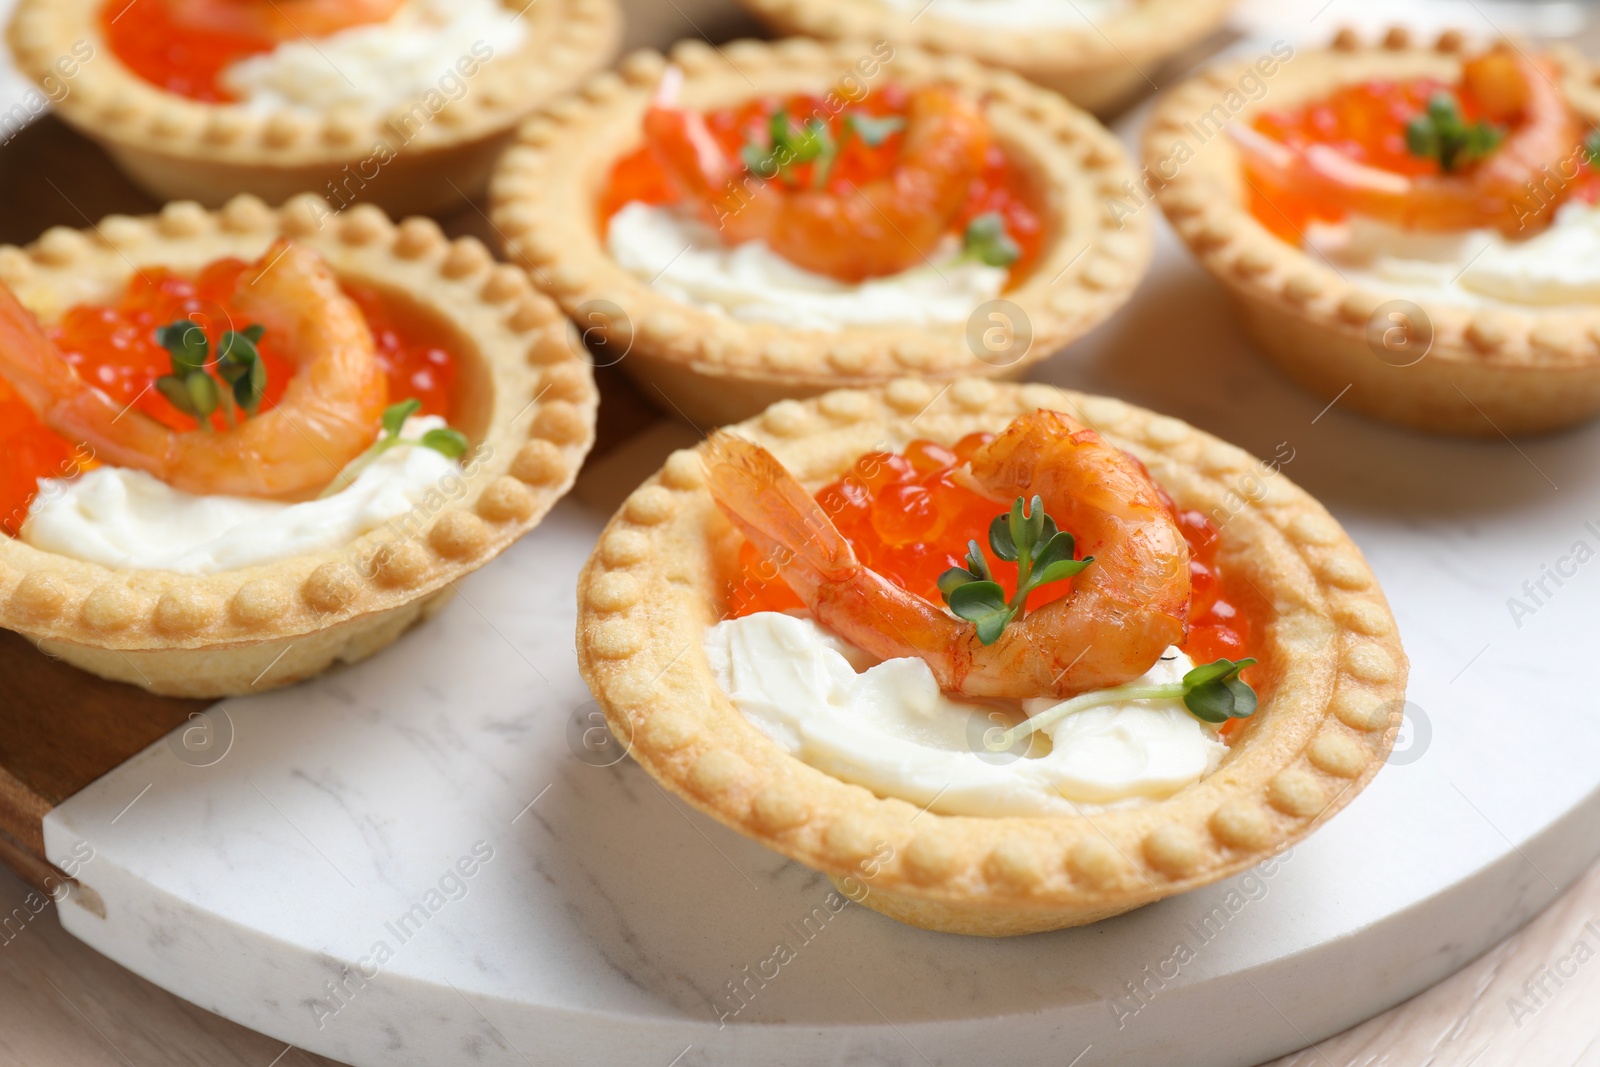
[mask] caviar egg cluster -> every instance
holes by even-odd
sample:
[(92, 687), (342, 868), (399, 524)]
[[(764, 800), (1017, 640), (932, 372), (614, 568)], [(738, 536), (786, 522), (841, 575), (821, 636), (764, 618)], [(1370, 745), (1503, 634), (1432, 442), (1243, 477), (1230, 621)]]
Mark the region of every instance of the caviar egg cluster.
[[(875, 146), (856, 136), (846, 136), (846, 117), (857, 112), (876, 119), (906, 116), (910, 93), (902, 86), (886, 86), (835, 114), (822, 97), (798, 95), (784, 98), (762, 97), (736, 107), (705, 112), (705, 121), (730, 163), (739, 163), (743, 146), (764, 143), (772, 117), (781, 109), (796, 120), (811, 121), (813, 115), (826, 122), (840, 152), (828, 171), (827, 190), (840, 195), (890, 174), (897, 163), (904, 140), (903, 132), (892, 132)], [(997, 211), (1004, 220), (1007, 234), (1018, 244), (1021, 254), (1011, 266), (1012, 278), (1021, 278), (1038, 256), (1043, 236), (1042, 216), (1027, 188), (1024, 175), (997, 143), (987, 147), (984, 166), (972, 182), (966, 202), (952, 223), (951, 233), (958, 234), (977, 216)], [(620, 159), (614, 166), (598, 204), (600, 226), (625, 205), (636, 201), (658, 206), (678, 203), (684, 198), (654, 146), (648, 143)], [(812, 189), (817, 164), (809, 162), (795, 165), (786, 178), (797, 189)]]
[[(942, 603), (936, 580), (947, 568), (963, 566), (969, 540), (978, 542), (1003, 588), (1015, 589), (1017, 565), (997, 559), (988, 549), (989, 523), (1010, 504), (993, 501), (962, 484), (958, 471), (994, 434), (968, 434), (949, 448), (927, 440), (912, 441), (901, 453), (878, 451), (861, 455), (845, 476), (820, 490), (815, 497), (866, 566), (905, 589), (935, 603)], [(1217, 563), (1219, 540), (1217, 527), (1200, 511), (1179, 511), (1168, 495), (1157, 487), (1164, 502), (1174, 514), (1190, 550), (1191, 601), (1188, 632), (1182, 650), (1198, 663), (1246, 657), (1250, 623), (1235, 599), (1230, 597)], [(804, 606), (801, 600), (747, 541), (740, 549), (738, 573), (727, 592), (728, 615), (736, 617), (760, 611), (786, 611)], [(1071, 580), (1047, 584), (1029, 595), (1027, 607), (1032, 610), (1071, 592)], [(1092, 554), (1092, 546), (1079, 545), (1082, 554)]]

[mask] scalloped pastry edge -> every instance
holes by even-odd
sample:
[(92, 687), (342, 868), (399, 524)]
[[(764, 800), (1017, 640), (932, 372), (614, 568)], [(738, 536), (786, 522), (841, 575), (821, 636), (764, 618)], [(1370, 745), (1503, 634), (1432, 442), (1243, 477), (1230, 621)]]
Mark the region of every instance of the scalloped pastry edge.
[(450, 241), (432, 220), (412, 217), (396, 225), (375, 205), (358, 205), (333, 218), (328, 203), (307, 193), (274, 210), (252, 196), (237, 196), (220, 211), (209, 212), (192, 202), (174, 202), (152, 217), (109, 216), (87, 232), (57, 226), (26, 247), (0, 246), (0, 277), (28, 306), (77, 303), (88, 279), (111, 291), (140, 264), (164, 264), (192, 269), (227, 255), (255, 258), (280, 234), (321, 253), (337, 273), (391, 288), (443, 321), (476, 346), (490, 393), (487, 424), (459, 487), (425, 499), (413, 512), (340, 548), (206, 576), (110, 568), (48, 553), (11, 538), (0, 538), (0, 626), (23, 634), (49, 652), (95, 673), (173, 695), (214, 696), (262, 690), (316, 673), (337, 659), (369, 655), (435, 607), (457, 580), (489, 561), (535, 525), (570, 487), (593, 441), (598, 395), (580, 341), (558, 307), (532, 289), (521, 269), (496, 261), (484, 244), (470, 237)]
[[(761, 93), (806, 90), (823, 93), (875, 45), (791, 39), (775, 43), (738, 41), (717, 49), (698, 41), (681, 42), (667, 56), (644, 50), (545, 108), (522, 127), (491, 181), (491, 214), (509, 257), (527, 267), (539, 287), (626, 352), (621, 364), (698, 425), (719, 424), (750, 416), (777, 399), (817, 394), (831, 387), (880, 384), (908, 372), (946, 380), (971, 374), (1012, 378), (1100, 323), (1124, 303), (1145, 274), (1151, 254), (1151, 230), (1143, 216), (1119, 225), (1107, 203), (1134, 175), (1121, 143), (1089, 114), (1011, 73), (986, 69), (962, 57), (938, 57), (900, 45), (883, 65), (885, 79), (905, 84), (947, 82), (988, 99), (990, 115), (1007, 143), (1027, 141), (1020, 158), (1037, 174), (1054, 229), (1033, 272), (1021, 285), (1000, 295), (1023, 310), (1033, 333), (1029, 349), (1003, 365), (988, 365), (973, 354), (963, 324), (936, 328), (852, 328), (836, 332), (800, 331), (771, 324), (748, 323), (679, 302), (637, 279), (614, 261), (601, 244), (593, 204), (596, 186), (621, 154), (639, 143), (641, 115), (669, 61), (685, 71), (685, 92), (696, 107), (736, 102)], [(599, 300), (621, 307), (627, 320), (622, 326), (585, 314)]]
[[(1600, 309), (1474, 308), (1416, 301), (1432, 324), (1432, 346), (1418, 363), (1402, 367), (1378, 358), (1368, 341), (1369, 322), (1390, 296), (1344, 280), (1333, 268), (1273, 236), (1247, 209), (1238, 156), (1226, 137), (1214, 137), (1168, 178), (1160, 168), (1189, 122), (1233, 88), (1246, 66), (1228, 62), (1214, 67), (1171, 90), (1158, 104), (1142, 138), (1146, 172), (1169, 222), (1203, 265), (1231, 294), (1247, 333), (1282, 370), (1309, 390), (1383, 420), (1434, 432), (1480, 436), (1545, 432), (1574, 424), (1600, 412)], [(1357, 78), (1400, 73), (1456, 75), (1467, 40), (1459, 31), (1448, 31), (1425, 44), (1397, 27), (1368, 42), (1346, 28), (1327, 50), (1299, 52), (1273, 79), (1272, 105), (1316, 96)], [(1570, 50), (1551, 52), (1561, 65), (1569, 100), (1591, 120), (1600, 120), (1600, 95), (1592, 68)], [(1249, 123), (1260, 105), (1251, 102), (1230, 120)]]
[(579, 578), (579, 667), (616, 735), (651, 776), (706, 814), (774, 850), (829, 874), (858, 901), (912, 925), (999, 937), (1090, 922), (1242, 871), (1298, 841), (1347, 803), (1382, 766), (1400, 725), (1408, 666), (1387, 601), (1358, 549), (1324, 508), (1280, 473), (1244, 493), (1242, 478), (1260, 467), (1250, 455), (1186, 424), (1112, 399), (1029, 385), (962, 379), (946, 390), (919, 379), (902, 379), (876, 390), (838, 390), (808, 401), (781, 401), (737, 430), (767, 447), (811, 485), (838, 475), (861, 451), (914, 436), (950, 441), (979, 429), (997, 430), (1018, 414), (1041, 407), (1065, 408), (1136, 454), (1184, 507), (1227, 508), (1220, 550), (1225, 566), (1254, 583), (1277, 611), (1255, 640), (1268, 672), (1261, 709), (1239, 734), (1222, 768), (1164, 801), (1070, 818), (966, 818), (937, 815), (834, 778), (782, 752), (734, 709), (713, 679), (696, 635), (714, 622), (719, 560), (738, 540), (709, 497), (699, 448), (677, 452), (618, 509)]

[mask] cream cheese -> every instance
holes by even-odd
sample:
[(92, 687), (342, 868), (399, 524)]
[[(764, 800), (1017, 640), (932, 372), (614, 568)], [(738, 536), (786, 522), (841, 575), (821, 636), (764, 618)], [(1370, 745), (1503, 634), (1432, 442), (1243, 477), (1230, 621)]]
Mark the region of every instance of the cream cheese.
[[(1080, 712), (1043, 729), (1051, 750), (1038, 757), (987, 750), (984, 736), (1057, 704), (1055, 700), (1028, 701), (1023, 708), (960, 702), (941, 693), (931, 670), (920, 659), (902, 658), (874, 663), (807, 617), (765, 612), (717, 623), (703, 642), (715, 678), (742, 715), (786, 752), (830, 775), (944, 814), (982, 816), (1069, 814), (1103, 805), (1137, 803), (1166, 797), (1214, 770), (1226, 750), (1213, 728), (1192, 716), (1178, 700), (1136, 701)], [(1194, 665), (1173, 648), (1135, 685), (1177, 682)]]
[(1132, 0), (882, 0), (887, 6), (901, 10), (913, 17), (926, 13), (943, 20), (999, 29), (1042, 29), (1078, 26), (1100, 22), (1107, 17), (1132, 6)]
[[(324, 499), (295, 503), (225, 496), (201, 496), (177, 490), (143, 471), (102, 466), (71, 480), (43, 480), (20, 533), (22, 540), (43, 551), (116, 568), (157, 569), (189, 574), (209, 574), (340, 547), (408, 511), (443, 480), (462, 474), (459, 464), (431, 448), (403, 445), (391, 448), (365, 467), (345, 489)], [(445, 422), (435, 416), (407, 419), (401, 437), (412, 441)]]
[(355, 105), (379, 110), (416, 102), (430, 92), (457, 99), (468, 91), (466, 79), (487, 58), (511, 53), (522, 45), (527, 32), (524, 22), (497, 0), (409, 0), (386, 22), (353, 27), (319, 38), (286, 41), (274, 49), (239, 61), (224, 71), (220, 83), (248, 106), (262, 111), (294, 106), (319, 110), (338, 105)]
[(801, 329), (834, 331), (853, 326), (923, 326), (964, 322), (979, 305), (997, 296), (1006, 281), (1007, 270), (969, 261), (954, 263), (958, 241), (931, 257), (933, 264), (852, 285), (797, 267), (759, 240), (725, 248), (714, 230), (669, 208), (635, 202), (626, 205), (610, 219), (606, 245), (611, 255), (626, 270), (679, 301), (749, 322), (768, 322)]
[(1311, 224), (1306, 231), (1306, 244), (1333, 264), (1348, 279), (1400, 297), (1469, 306), (1504, 305), (1572, 306), (1600, 304), (1600, 207), (1572, 201), (1559, 209), (1550, 228), (1524, 241), (1509, 241), (1492, 229), (1436, 233), (1406, 230), (1359, 215), (1341, 224)]

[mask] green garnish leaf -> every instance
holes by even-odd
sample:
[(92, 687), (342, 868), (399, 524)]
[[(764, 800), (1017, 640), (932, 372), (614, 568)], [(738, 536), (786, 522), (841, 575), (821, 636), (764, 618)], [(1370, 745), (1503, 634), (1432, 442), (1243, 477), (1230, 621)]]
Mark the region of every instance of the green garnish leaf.
[(192, 412), (204, 422), (217, 408), (220, 402), (220, 394), (215, 380), (203, 372), (192, 372), (182, 380), (189, 399)]
[(1054, 534), (1038, 552), (1034, 559), (1032, 580), (1034, 587), (1077, 575), (1093, 561), (1094, 557), (1090, 556), (1080, 560), (1075, 558), (1075, 539), (1071, 533), (1062, 531)]
[(1458, 102), (1451, 94), (1442, 91), (1434, 94), (1429, 100), (1424, 113), (1415, 116), (1407, 123), (1405, 135), (1407, 150), (1415, 157), (1438, 160), (1442, 173), (1452, 173), (1483, 158), (1493, 152), (1503, 140), (1504, 131), (1482, 120), (1468, 125), (1462, 116)]
[(856, 135), (869, 147), (878, 147), (892, 135), (905, 127), (905, 119), (897, 116), (875, 117), (856, 110), (846, 115), (846, 129)]
[(1241, 671), (1258, 661), (1248, 657), (1236, 662), (1224, 658), (1196, 667), (1185, 674), (1182, 680), (1184, 704), (1191, 713), (1201, 720), (1212, 723), (1221, 723), (1230, 718), (1243, 718), (1253, 714), (1257, 707), (1257, 697), (1254, 691), (1240, 676)]
[[(1016, 562), (1018, 558), (1018, 551), (1012, 531), (1012, 518), (1010, 514), (1002, 514), (995, 517), (991, 522), (989, 530), (989, 540), (991, 549), (999, 559), (1009, 562)], [(1020, 507), (1021, 498), (1017, 498)]]
[(1600, 127), (1589, 131), (1583, 143), (1586, 157), (1591, 166), (1600, 166)]
[(257, 345), (265, 330), (260, 324), (254, 324), (243, 331), (225, 331), (221, 337), (217, 362), (218, 373), (231, 387), (234, 401), (251, 416), (257, 413), (265, 392), (267, 381), (266, 367), (260, 357)]
[(1072, 534), (1057, 530), (1057, 525), (1045, 512), (1041, 498), (1035, 495), (1025, 508), (1024, 498), (1018, 496), (1009, 512), (994, 517), (989, 528), (990, 549), (998, 559), (1018, 564), (1018, 590), (1008, 599), (993, 575), (977, 541), (970, 541), (965, 568), (955, 567), (944, 572), (936, 582), (945, 601), (954, 614), (977, 624), (979, 638), (985, 646), (997, 640), (1005, 625), (1025, 612), (1027, 596), (1043, 585), (1079, 574), (1094, 558), (1074, 559), (1075, 543)]
[(740, 157), (749, 172), (763, 179), (770, 179), (776, 176), (778, 169), (773, 159), (773, 152), (752, 143), (747, 143), (741, 148)]
[(242, 331), (224, 330), (217, 348), (215, 371), (228, 388), (225, 392), (210, 372), (212, 360), (209, 340), (203, 328), (189, 320), (178, 320), (156, 329), (155, 338), (169, 353), (173, 373), (157, 380), (156, 388), (177, 409), (200, 420), (202, 428), (209, 429), (208, 418), (221, 405), (230, 427), (236, 424), (236, 406), (252, 416), (258, 412), (266, 388), (267, 373), (256, 346), (266, 329), (259, 324), (253, 324)]
[(446, 427), (428, 430), (420, 440), (420, 445), (434, 450), (451, 459), (459, 459), (468, 450), (468, 439), (460, 431)]
[(157, 328), (155, 334), (157, 342), (170, 353), (174, 376), (182, 378), (192, 371), (204, 370), (209, 361), (209, 340), (201, 327), (189, 320), (179, 320)]
[(786, 109), (778, 109), (767, 122), (768, 145), (764, 147), (753, 143), (744, 144), (739, 155), (750, 172), (764, 179), (779, 178), (790, 184), (794, 183), (794, 168), (814, 161), (818, 163), (813, 183), (820, 187), (825, 182), (838, 148), (826, 122), (815, 117), (797, 128)]
[(184, 379), (174, 375), (165, 375), (157, 378), (154, 384), (158, 392), (182, 413), (197, 417), (197, 413), (193, 407)]
[(432, 449), (451, 459), (458, 459), (468, 451), (470, 441), (460, 431), (447, 427), (437, 427), (426, 431), (419, 440), (403, 440), (400, 435), (407, 420), (422, 408), (421, 400), (413, 398), (393, 404), (386, 408), (381, 417), (382, 432), (379, 438), (360, 456), (347, 465), (321, 493), (319, 499), (326, 498), (335, 494), (351, 484), (364, 469), (386, 452), (401, 445), (413, 445)]
[(393, 404), (386, 408), (381, 418), (381, 424), (384, 434), (391, 438), (398, 438), (406, 421), (421, 408), (421, 401), (415, 398)]
[(1021, 248), (1006, 231), (1004, 217), (998, 212), (987, 212), (973, 218), (968, 224), (963, 236), (963, 258), (974, 259), (992, 267), (1008, 267), (1021, 256)]
[(948, 601), (948, 595), (960, 586), (974, 582), (992, 582), (993, 578), (987, 562), (976, 540), (968, 541), (969, 549), (966, 559), (967, 567), (952, 567), (940, 575), (936, 583)]
[(949, 593), (946, 598), (951, 611), (959, 617), (975, 623), (980, 641), (985, 645), (993, 644), (1017, 611), (1008, 603), (1002, 588), (997, 582), (975, 580), (960, 585)]

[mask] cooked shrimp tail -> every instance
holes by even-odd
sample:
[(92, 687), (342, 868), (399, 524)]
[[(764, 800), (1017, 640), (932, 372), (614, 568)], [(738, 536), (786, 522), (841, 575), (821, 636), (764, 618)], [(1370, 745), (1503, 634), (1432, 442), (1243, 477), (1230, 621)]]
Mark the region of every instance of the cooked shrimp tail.
[(1547, 178), (1574, 157), (1583, 132), (1560, 88), (1557, 75), (1549, 66), (1506, 49), (1497, 49), (1464, 64), (1463, 83), (1482, 101), (1489, 118), (1512, 123), (1512, 129), (1493, 152), (1463, 172), (1407, 176), (1358, 162), (1327, 143), (1292, 148), (1245, 126), (1230, 127), (1230, 138), (1240, 151), (1246, 174), (1271, 199), (1274, 193), (1292, 192), (1340, 211), (1349, 211), (1412, 229), (1436, 231), (1492, 226), (1511, 237), (1544, 228), (1570, 190), (1570, 182), (1551, 192)]
[(972, 180), (983, 166), (990, 133), (980, 107), (951, 88), (927, 85), (912, 92), (907, 111), (905, 133), (895, 165), (887, 175), (861, 183), (831, 183), (829, 188), (792, 188), (768, 175), (750, 173), (727, 158), (700, 114), (681, 108), (676, 101), (678, 80), (665, 78), (644, 119), (645, 134), (695, 212), (732, 244), (760, 240), (798, 266), (850, 282), (899, 272), (925, 263), (950, 230), (951, 222), (966, 202)]
[(314, 494), (373, 441), (387, 400), (387, 380), (378, 362), (365, 320), (318, 255), (280, 240), (239, 279), (233, 306), (251, 321), (263, 325), (299, 368), (276, 406), (225, 431), (172, 431), (131, 406), (122, 406), (76, 374), (28, 311), (6, 290), (0, 297), (0, 371), (46, 425), (68, 439), (88, 444), (103, 463), (145, 471), (180, 489), (193, 493), (291, 498)]
[(785, 561), (785, 578), (804, 597), (823, 581), (840, 581), (860, 566), (852, 547), (818, 503), (769, 451), (747, 440), (724, 432), (711, 438), (707, 467), (711, 490), (722, 511), (764, 557)]
[(973, 481), (998, 502), (1038, 494), (1061, 525), (1077, 534), (1085, 552), (1095, 557), (1066, 594), (1006, 626), (993, 643), (983, 645), (973, 624), (893, 583), (860, 562), (849, 543), (807, 491), (768, 451), (727, 434), (714, 438), (707, 462), (710, 491), (721, 509), (757, 549), (773, 563), (822, 625), (878, 658), (921, 657), (945, 690), (976, 697), (1062, 696), (1124, 683), (1145, 673), (1169, 646), (1183, 639), (1190, 594), (1187, 545), (1143, 468), (1092, 430), (1059, 413), (1039, 412), (1015, 420), (1005, 432), (974, 454), (969, 466)]

